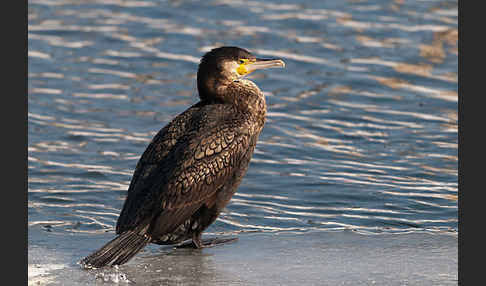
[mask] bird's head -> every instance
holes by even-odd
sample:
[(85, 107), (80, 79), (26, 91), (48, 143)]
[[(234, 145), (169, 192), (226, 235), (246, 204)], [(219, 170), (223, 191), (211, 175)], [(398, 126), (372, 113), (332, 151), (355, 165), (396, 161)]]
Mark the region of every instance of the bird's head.
[(220, 47), (211, 50), (204, 55), (199, 65), (197, 77), (199, 95), (202, 100), (209, 100), (218, 95), (219, 89), (230, 83), (238, 80), (256, 70), (278, 67), (285, 67), (285, 63), (279, 59), (264, 59), (258, 58), (246, 50), (238, 47)]

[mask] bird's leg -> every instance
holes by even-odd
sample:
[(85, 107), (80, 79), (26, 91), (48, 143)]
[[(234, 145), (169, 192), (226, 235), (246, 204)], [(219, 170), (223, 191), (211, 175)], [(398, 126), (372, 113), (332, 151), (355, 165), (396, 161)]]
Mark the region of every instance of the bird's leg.
[(194, 234), (192, 240), (193, 245), (194, 243), (195, 248), (200, 249), (204, 247), (203, 243), (201, 241), (201, 234), (203, 233), (196, 233), (198, 234)]

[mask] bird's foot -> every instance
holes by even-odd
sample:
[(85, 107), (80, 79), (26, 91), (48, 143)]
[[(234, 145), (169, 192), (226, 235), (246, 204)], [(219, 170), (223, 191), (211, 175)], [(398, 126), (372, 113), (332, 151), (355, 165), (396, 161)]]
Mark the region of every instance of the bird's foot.
[(193, 248), (198, 249), (216, 246), (221, 244), (230, 243), (237, 241), (239, 239), (236, 237), (223, 238), (219, 238), (215, 237), (217, 238), (210, 238), (199, 240), (193, 240), (183, 243), (174, 247), (179, 248)]

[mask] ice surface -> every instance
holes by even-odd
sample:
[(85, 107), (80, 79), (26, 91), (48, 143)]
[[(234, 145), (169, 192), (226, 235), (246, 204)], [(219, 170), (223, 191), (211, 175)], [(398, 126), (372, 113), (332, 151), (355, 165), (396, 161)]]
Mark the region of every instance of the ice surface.
[[(140, 285), (457, 285), (457, 234), (432, 233), (384, 234), (363, 235), (352, 231), (325, 232), (289, 233), (266, 233), (240, 234), (238, 242), (201, 250), (185, 249), (174, 249), (170, 247), (149, 246), (126, 265), (88, 270), (84, 269), (76, 262), (110, 238), (111, 234), (101, 235), (96, 239), (92, 237), (74, 236), (65, 237), (49, 234), (44, 246), (36, 245), (29, 240), (29, 285), (84, 285), (119, 284), (126, 285), (133, 283)], [(72, 247), (60, 247), (60, 238), (66, 246), (66, 239), (70, 239)]]

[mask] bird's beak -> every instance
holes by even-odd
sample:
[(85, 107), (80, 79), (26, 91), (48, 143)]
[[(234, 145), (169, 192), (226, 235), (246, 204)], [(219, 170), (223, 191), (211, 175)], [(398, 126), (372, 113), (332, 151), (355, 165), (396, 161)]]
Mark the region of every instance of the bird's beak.
[(285, 66), (285, 62), (279, 59), (260, 59), (258, 58), (251, 62), (245, 65), (248, 72), (249, 73), (259, 69), (276, 68), (284, 68)]

